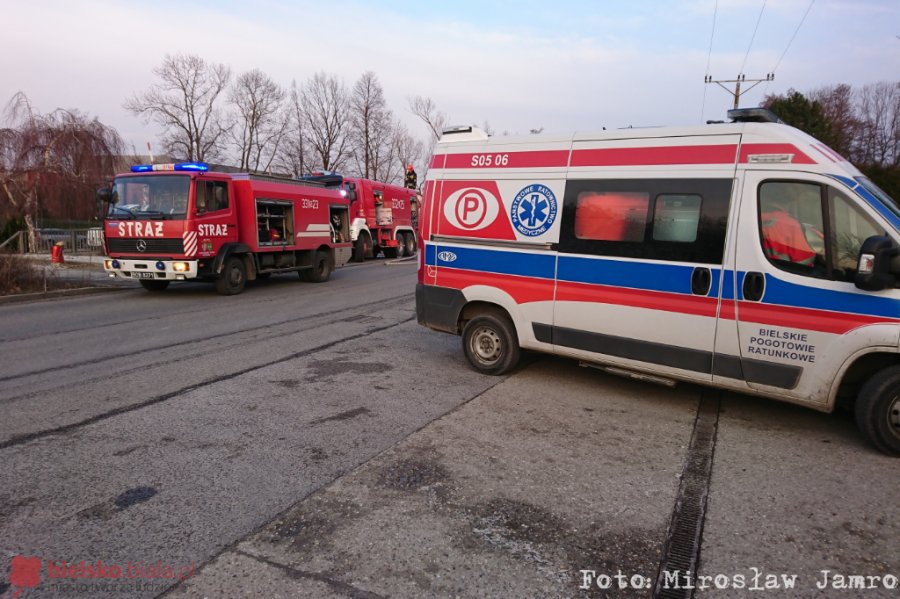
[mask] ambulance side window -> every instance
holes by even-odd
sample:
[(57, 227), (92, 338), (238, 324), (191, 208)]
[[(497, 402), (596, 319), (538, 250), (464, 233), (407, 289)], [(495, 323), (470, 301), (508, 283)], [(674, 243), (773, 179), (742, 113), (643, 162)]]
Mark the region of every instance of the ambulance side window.
[(725, 236), (732, 185), (732, 179), (638, 179), (634, 180), (571, 180), (567, 182), (559, 250), (569, 253), (715, 264), (722, 264)]
[(881, 228), (848, 199), (845, 195), (833, 188), (828, 187), (828, 209), (830, 214), (831, 228), (831, 263), (833, 279), (853, 282), (857, 271), (859, 255), (862, 244), (868, 237), (876, 235), (885, 235), (885, 230)]
[(818, 184), (784, 181), (768, 181), (759, 186), (759, 213), (760, 233), (763, 251), (770, 262), (782, 269), (799, 274), (823, 278), (827, 276), (825, 254), (825, 232), (822, 202), (822, 188)]

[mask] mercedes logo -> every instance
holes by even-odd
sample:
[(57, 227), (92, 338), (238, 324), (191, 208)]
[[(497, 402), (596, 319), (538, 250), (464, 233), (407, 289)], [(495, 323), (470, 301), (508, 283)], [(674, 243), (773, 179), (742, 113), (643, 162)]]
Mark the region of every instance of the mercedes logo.
[(141, 239), (136, 242), (136, 249), (140, 252), (145, 252), (147, 248), (147, 242), (143, 239)]

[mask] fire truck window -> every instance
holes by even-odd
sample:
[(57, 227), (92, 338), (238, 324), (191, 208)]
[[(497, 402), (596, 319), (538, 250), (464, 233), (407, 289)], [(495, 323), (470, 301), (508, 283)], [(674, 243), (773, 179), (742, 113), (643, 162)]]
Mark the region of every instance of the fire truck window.
[(656, 199), (654, 214), (653, 231), (653, 239), (657, 241), (678, 242), (690, 243), (696, 241), (699, 227), (702, 199), (700, 195), (683, 195), (661, 194)]
[(825, 232), (820, 185), (807, 183), (774, 181), (763, 183), (759, 189), (759, 219), (763, 252), (773, 264), (789, 271), (810, 276), (823, 277), (827, 276), (825, 257)]
[(831, 217), (831, 265), (834, 278), (850, 282), (854, 280), (858, 263), (859, 253), (862, 243), (869, 237), (875, 235), (885, 235), (884, 229), (878, 227), (874, 221), (862, 212), (840, 192), (829, 186), (828, 191), (829, 212)]
[(227, 209), (228, 207), (227, 184), (224, 182), (212, 182), (212, 196), (209, 203), (209, 211), (215, 211)]
[(648, 193), (632, 192), (587, 192), (579, 195), (576, 206), (574, 232), (577, 239), (605, 241), (614, 241), (637, 242), (643, 241), (645, 232), (650, 198)]

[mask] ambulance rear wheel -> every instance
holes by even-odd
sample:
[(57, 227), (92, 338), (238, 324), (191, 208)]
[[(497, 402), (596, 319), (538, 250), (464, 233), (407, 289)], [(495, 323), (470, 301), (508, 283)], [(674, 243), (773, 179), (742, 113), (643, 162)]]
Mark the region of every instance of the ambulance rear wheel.
[(222, 273), (216, 281), (216, 289), (219, 294), (226, 295), (234, 295), (242, 292), (246, 283), (246, 268), (243, 259), (238, 256), (231, 256), (226, 261)]
[(477, 370), (485, 374), (494, 375), (501, 375), (513, 370), (519, 361), (520, 350), (516, 333), (512, 323), (504, 316), (493, 313), (487, 313), (476, 317), (467, 322), (462, 332), (462, 343), (464, 352), (471, 365)]
[(166, 280), (140, 280), (140, 283), (143, 288), (147, 290), (156, 292), (163, 291), (169, 286), (170, 281)]
[(879, 450), (890, 455), (900, 456), (900, 366), (893, 366), (878, 372), (863, 385), (856, 400), (855, 413), (857, 425), (865, 437)]
[(314, 256), (313, 267), (312, 269), (306, 271), (306, 280), (317, 283), (326, 281), (329, 279), (331, 272), (331, 265), (328, 253), (321, 251), (317, 251)]

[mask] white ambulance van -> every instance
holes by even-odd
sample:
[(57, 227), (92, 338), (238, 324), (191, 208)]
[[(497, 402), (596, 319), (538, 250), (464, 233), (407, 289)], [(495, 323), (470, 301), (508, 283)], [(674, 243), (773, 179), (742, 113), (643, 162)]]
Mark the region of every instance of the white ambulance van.
[(838, 153), (760, 108), (729, 111), (731, 122), (686, 128), (631, 129), (590, 134), (491, 138), (472, 126), (445, 131), (435, 150), (425, 183), (416, 307), (419, 324), (462, 336), (463, 351), (475, 370), (499, 375), (515, 368), (521, 348), (557, 354), (638, 377), (688, 381), (773, 398), (829, 412), (840, 402), (853, 402), (859, 429), (878, 449), (900, 455), (900, 208)]

